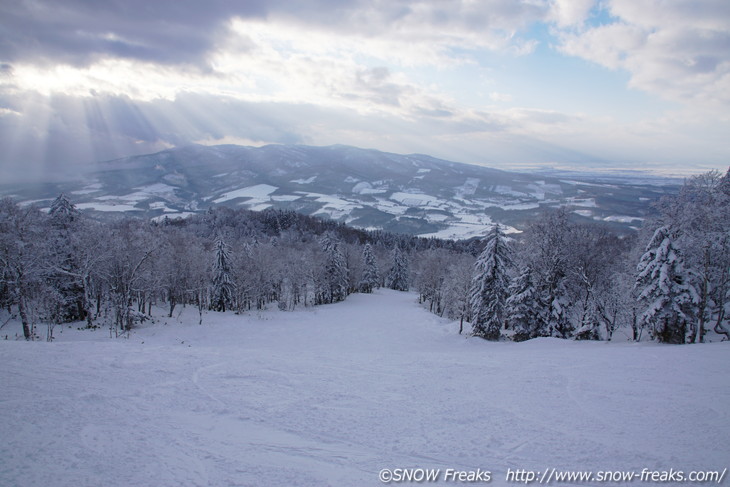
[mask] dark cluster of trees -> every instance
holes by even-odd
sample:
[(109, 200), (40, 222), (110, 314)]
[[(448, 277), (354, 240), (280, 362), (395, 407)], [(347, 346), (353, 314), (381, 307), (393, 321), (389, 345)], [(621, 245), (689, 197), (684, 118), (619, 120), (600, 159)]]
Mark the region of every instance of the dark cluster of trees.
[(730, 176), (713, 172), (689, 179), (677, 195), (657, 202), (658, 216), (634, 236), (619, 236), (600, 226), (576, 223), (565, 209), (549, 211), (520, 233), (505, 235), (498, 225), (484, 239), (457, 242), (354, 229), (338, 223), (280, 210), (253, 212), (222, 207), (182, 220), (149, 221), (127, 218), (102, 223), (85, 217), (61, 194), (47, 212), (6, 199), (0, 202), (0, 306), (5, 323), (14, 315), (22, 322), (25, 339), (36, 338), (36, 324), (47, 324), (47, 338), (51, 340), (54, 324), (84, 320), (88, 327), (108, 327), (112, 337), (151, 317), (153, 306), (164, 306), (170, 317), (178, 306), (196, 306), (202, 323), (203, 310), (244, 312), (274, 304), (283, 310), (343, 301), (352, 292), (368, 293), (383, 285), (398, 290), (417, 289), (420, 301), (433, 312), (471, 326), (470, 334), (490, 340), (550, 337), (610, 340), (620, 327), (635, 341), (647, 336), (668, 343), (703, 342), (708, 329), (730, 337)]

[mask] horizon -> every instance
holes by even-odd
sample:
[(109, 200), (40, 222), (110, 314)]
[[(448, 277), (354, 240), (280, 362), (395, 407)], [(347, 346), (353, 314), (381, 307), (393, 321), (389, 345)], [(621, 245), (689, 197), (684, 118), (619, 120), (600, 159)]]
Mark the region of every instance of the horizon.
[[(373, 147), (361, 147), (339, 143), (324, 145), (290, 144), (271, 143), (256, 145), (246, 145), (230, 143), (212, 145), (193, 142), (183, 145), (161, 149), (153, 152), (127, 155), (83, 164), (73, 165), (66, 171), (40, 176), (33, 174), (18, 174), (3, 182), (0, 186), (71, 183), (85, 181), (88, 177), (106, 171), (103, 165), (126, 160), (158, 155), (167, 152), (196, 148), (213, 149), (217, 147), (234, 147), (246, 149), (261, 149), (267, 147), (283, 147), (319, 149), (335, 148), (339, 147), (366, 152), (372, 151), (401, 157), (427, 157), (443, 163), (473, 166), (515, 174), (538, 175), (549, 178), (572, 177), (587, 179), (601, 178), (621, 180), (641, 179), (663, 181), (668, 184), (681, 185), (686, 180), (701, 173), (690, 168), (683, 172), (678, 168), (672, 172), (648, 169), (624, 167), (566, 167), (559, 164), (521, 165), (517, 164), (507, 167), (499, 167), (442, 158), (420, 152), (402, 153), (381, 150)], [(725, 173), (718, 169), (709, 169), (701, 174), (714, 171), (721, 175)]]
[(730, 156), (726, 140), (730, 127), (730, 4), (720, 0), (658, 2), (653, 0), (638, 5), (626, 0), (455, 2), (445, 9), (435, 2), (360, 3), (319, 0), (292, 5), (287, 2), (233, 2), (218, 0), (206, 6), (159, 1), (147, 6), (131, 0), (124, 4), (88, 5), (71, 0), (61, 2), (39, 1), (0, 6), (0, 23), (5, 40), (0, 46), (0, 173), (7, 183), (55, 178), (85, 170), (99, 162), (191, 145), (345, 145), (401, 154), (424, 154), (445, 160), (520, 172), (548, 169), (582, 172), (645, 171), (653, 175), (681, 177), (713, 170), (726, 172)]

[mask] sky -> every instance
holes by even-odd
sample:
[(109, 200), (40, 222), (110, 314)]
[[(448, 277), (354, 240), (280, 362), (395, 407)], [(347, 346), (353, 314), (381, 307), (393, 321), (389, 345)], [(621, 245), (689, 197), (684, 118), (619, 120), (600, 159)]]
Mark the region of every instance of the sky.
[(196, 143), (258, 145), (274, 143), (318, 145), (343, 144), (400, 153), (423, 153), (449, 160), (517, 170), (548, 167), (581, 170), (641, 169), (664, 174), (690, 174), (716, 169), (725, 172), (730, 162), (730, 3), (726, 0), (206, 0), (1, 0), (0, 5), (0, 177), (8, 182), (73, 174), (90, 163)]

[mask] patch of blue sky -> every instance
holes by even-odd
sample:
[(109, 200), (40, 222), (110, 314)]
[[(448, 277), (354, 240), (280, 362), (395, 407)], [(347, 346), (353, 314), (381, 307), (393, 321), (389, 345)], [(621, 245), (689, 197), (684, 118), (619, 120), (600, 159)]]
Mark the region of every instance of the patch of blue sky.
[(678, 106), (649, 93), (629, 88), (630, 74), (621, 70), (611, 70), (577, 57), (570, 56), (560, 52), (557, 39), (552, 35), (548, 26), (544, 24), (535, 24), (525, 36), (529, 39), (536, 39), (538, 43), (532, 53), (520, 56), (488, 52), (474, 52), (480, 68), (484, 73), (483, 78), (489, 79), (491, 91), (510, 95), (513, 106), (559, 111), (566, 113), (584, 113), (600, 117), (609, 117), (618, 121), (629, 122), (659, 115)]

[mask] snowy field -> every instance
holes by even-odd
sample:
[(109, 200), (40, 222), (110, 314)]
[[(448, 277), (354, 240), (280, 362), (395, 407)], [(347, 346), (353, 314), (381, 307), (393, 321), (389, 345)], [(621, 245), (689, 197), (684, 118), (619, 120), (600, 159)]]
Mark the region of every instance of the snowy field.
[[(197, 311), (189, 307), (176, 319), (157, 318), (157, 323), (135, 331), (129, 339), (109, 339), (108, 331), (81, 331), (66, 328), (55, 343), (0, 340), (2, 391), (0, 403), (0, 486), (376, 486), (380, 469), (410, 467), (492, 471), (492, 485), (520, 485), (506, 482), (507, 469), (624, 470), (721, 470), (729, 466), (730, 406), (729, 343), (665, 346), (649, 343), (587, 343), (543, 338), (524, 343), (492, 343), (458, 336), (458, 325), (421, 310), (414, 294), (381, 290), (372, 295), (353, 295), (342, 303), (293, 312), (269, 311), (245, 315), (206, 313), (203, 325), (197, 325)], [(7, 324), (1, 335), (18, 332)], [(595, 485), (586, 482), (560, 485)], [(626, 485), (649, 485), (638, 481)]]

